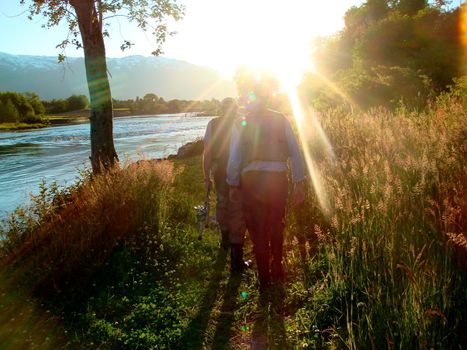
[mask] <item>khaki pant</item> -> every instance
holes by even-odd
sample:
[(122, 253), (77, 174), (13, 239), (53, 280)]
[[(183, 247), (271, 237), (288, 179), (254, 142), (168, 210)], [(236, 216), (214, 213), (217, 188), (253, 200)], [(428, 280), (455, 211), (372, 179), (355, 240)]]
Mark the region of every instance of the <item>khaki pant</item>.
[(225, 172), (215, 171), (214, 174), (214, 181), (216, 193), (216, 218), (221, 231), (229, 231), (229, 235), (230, 243), (235, 244), (243, 244), (244, 242), (246, 228), (243, 215), (242, 202), (233, 202), (229, 200), (229, 186), (226, 182), (226, 177)]

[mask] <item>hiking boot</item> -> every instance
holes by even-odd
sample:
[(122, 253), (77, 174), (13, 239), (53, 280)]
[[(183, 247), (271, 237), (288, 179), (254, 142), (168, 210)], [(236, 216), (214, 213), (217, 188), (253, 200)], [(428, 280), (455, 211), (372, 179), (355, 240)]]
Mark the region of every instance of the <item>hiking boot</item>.
[(228, 230), (224, 230), (222, 231), (221, 232), (221, 237), (220, 248), (226, 251), (228, 250), (230, 245), (229, 232)]
[(251, 267), (252, 263), (251, 260), (244, 261), (243, 258), (243, 245), (241, 244), (231, 244), (231, 272), (241, 273), (246, 270), (246, 269)]

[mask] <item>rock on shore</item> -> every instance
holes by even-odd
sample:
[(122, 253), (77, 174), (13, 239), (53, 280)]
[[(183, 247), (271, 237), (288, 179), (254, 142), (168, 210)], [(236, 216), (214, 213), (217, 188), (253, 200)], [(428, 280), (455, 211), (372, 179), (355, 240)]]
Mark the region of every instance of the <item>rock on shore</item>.
[(195, 156), (200, 155), (203, 153), (204, 145), (204, 141), (203, 139), (199, 139), (192, 142), (190, 142), (182, 146), (178, 149), (177, 154), (168, 156), (167, 159), (171, 160), (176, 159), (183, 159)]

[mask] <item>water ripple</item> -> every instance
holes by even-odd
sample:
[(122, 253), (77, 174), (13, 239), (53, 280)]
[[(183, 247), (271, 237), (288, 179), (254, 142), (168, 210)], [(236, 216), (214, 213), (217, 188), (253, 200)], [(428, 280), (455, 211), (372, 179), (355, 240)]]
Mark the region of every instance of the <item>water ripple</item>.
[[(12, 211), (16, 206), (24, 204), (28, 199), (29, 193), (35, 193), (42, 178), (49, 182), (56, 181), (61, 185), (74, 183), (78, 174), (78, 170), (90, 166), (89, 161), (90, 149), (89, 124), (77, 124), (26, 131), (10, 132), (0, 132), (0, 218), (5, 217), (6, 213)], [(187, 117), (180, 115), (162, 115), (118, 118), (114, 119), (114, 137), (116, 150), (121, 160), (128, 158), (135, 160), (144, 155), (145, 158), (160, 158), (174, 152), (184, 143), (203, 136), (206, 125), (211, 118), (207, 117)]]

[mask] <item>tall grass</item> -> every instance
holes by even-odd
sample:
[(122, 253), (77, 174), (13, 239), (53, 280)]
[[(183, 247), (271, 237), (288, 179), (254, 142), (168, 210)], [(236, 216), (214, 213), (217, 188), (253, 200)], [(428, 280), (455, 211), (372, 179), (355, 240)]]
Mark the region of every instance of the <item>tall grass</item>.
[(455, 347), (462, 341), (460, 331), (467, 304), (465, 295), (466, 281), (465, 271), (459, 265), (465, 264), (467, 241), (466, 233), (467, 193), (467, 117), (465, 101), (455, 96), (444, 96), (423, 114), (413, 113), (402, 109), (392, 113), (385, 110), (373, 110), (364, 114), (348, 114), (332, 111), (322, 114), (320, 120), (334, 148), (337, 160), (315, 149), (314, 156), (333, 208), (330, 217), (321, 216), (319, 206), (311, 188), (304, 208), (295, 211), (293, 217), (289, 219), (289, 228), (297, 237), (304, 237), (313, 244), (319, 242), (316, 254), (307, 260), (306, 291), (301, 297), (302, 306), (295, 318), (302, 330), (295, 341), (303, 346), (325, 346), (354, 349), (398, 348), (402, 349)]
[[(168, 215), (167, 204), (170, 183), (173, 179), (173, 165), (165, 161), (160, 162), (140, 161), (140, 162), (93, 177), (87, 176), (74, 186), (66, 189), (61, 189), (54, 185), (48, 187), (42, 184), (40, 194), (33, 197), (32, 206), (17, 209), (4, 224), (0, 231), (2, 260), (4, 266), (15, 267), (15, 276), (26, 281), (29, 286), (31, 282), (38, 291), (49, 292), (63, 287), (63, 282), (80, 281), (80, 277), (88, 275), (107, 258), (118, 244), (132, 244), (149, 248), (155, 243)], [(141, 234), (142, 230), (151, 234)]]

